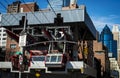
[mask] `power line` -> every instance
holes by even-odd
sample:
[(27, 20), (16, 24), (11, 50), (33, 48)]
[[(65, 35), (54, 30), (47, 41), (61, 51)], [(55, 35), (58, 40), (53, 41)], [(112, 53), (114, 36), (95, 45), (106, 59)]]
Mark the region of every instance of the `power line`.
[[(16, 20), (13, 21), (14, 24), (15, 22), (14, 21), (18, 20), (19, 21), (18, 17), (17, 19), (13, 14), (11, 14)], [(7, 9), (5, 5), (1, 2), (0, 3), (5, 9)], [(3, 19), (6, 21), (7, 20), (9, 23), (11, 25), (9, 21), (6, 19)], [(5, 1), (8, 5), (8, 1), (6, 0)], [(9, 19), (9, 20), (13, 20), (11, 19), (13, 18)], [(2, 18), (4, 18), (3, 16)]]
[(47, 17), (43, 12), (42, 10), (41, 12), (47, 20), (49, 22), (50, 22)]
[(6, 0), (5, 1), (8, 5), (9, 2)]
[[(36, 18), (36, 16), (31, 10), (28, 6), (29, 5), (25, 4), (27, 8), (28, 8), (38, 21), (40, 24), (41, 22), (38, 18), (37, 16)], [(25, 3), (25, 1), (23, 0), (22, 1)]]
[[(44, 11), (37, 11), (40, 13), (41, 12), (48, 22), (50, 22), (46, 15), (42, 12)], [(37, 20), (39, 20), (32, 11), (31, 11), (34, 16), (35, 16)], [(28, 5), (25, 4), (29, 10), (31, 10), (28, 6)], [(25, 1), (23, 0), (22, 1), (25, 3)], [(40, 7), (39, 8), (40, 10)]]
[[(41, 22), (35, 14), (31, 11), (35, 18), (41, 23)], [(50, 22), (46, 15), (41, 11), (41, 12), (47, 20), (49, 22)], [(7, 9), (4, 4), (0, 2), (1, 5), (6, 9)], [(11, 14), (16, 20), (20, 20), (17, 18), (12, 14)], [(50, 3), (50, 5), (53, 10), (53, 11), (55, 14), (56, 15), (55, 11), (54, 10), (51, 5)], [(29, 10), (31, 10), (28, 6), (28, 5), (25, 4)], [(9, 1), (5, 0), (6, 3), (9, 3), (7, 2)], [(23, 0), (22, 1), (25, 3), (25, 1)], [(48, 2), (49, 2), (49, 1), (48, 0)], [(40, 12), (40, 11), (39, 10), (39, 12)]]
[[(47, 17), (44, 13), (43, 11), (39, 11), (37, 12), (41, 12), (47, 20), (49, 22), (50, 22)], [(33, 2), (38, 2), (35, 0), (33, 0)], [(41, 9), (40, 6), (39, 9)]]
[[(0, 3), (5, 9), (7, 9), (5, 5), (1, 2)], [(17, 19), (13, 14), (11, 14), (15, 19), (19, 21), (18, 17)]]
[(1, 14), (2, 13), (6, 13), (6, 10), (4, 9), (0, 9)]
[[(47, 17), (44, 13), (43, 11), (39, 11), (37, 12), (41, 12), (47, 20), (49, 22), (50, 22)], [(37, 0), (33, 0), (33, 2), (37, 2)], [(41, 9), (40, 6), (39, 9)]]
[[(11, 25), (9, 21), (3, 17), (1, 18), (3, 19), (9, 23)], [(3, 24), (6, 24), (2, 22), (0, 22)]]
[[(0, 18), (3, 19), (9, 23), (10, 25), (10, 22), (8, 20), (3, 17)], [(5, 24), (3, 22), (0, 23)], [(0, 13), (1, 15), (1, 11)]]
[(6, 9), (7, 9), (5, 5), (4, 7), (4, 5), (1, 1), (0, 4)]
[(50, 7), (56, 16), (57, 16), (56, 12), (55, 11), (49, 1), (50, 0), (47, 0), (47, 1), (50, 6)]

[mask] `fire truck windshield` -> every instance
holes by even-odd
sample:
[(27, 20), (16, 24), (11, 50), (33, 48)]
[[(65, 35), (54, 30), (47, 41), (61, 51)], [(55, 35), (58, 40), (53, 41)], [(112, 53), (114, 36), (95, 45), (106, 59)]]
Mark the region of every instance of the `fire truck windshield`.
[(56, 62), (57, 58), (57, 56), (51, 56), (51, 61), (49, 62)]
[(46, 62), (61, 62), (62, 60), (62, 56), (60, 55), (48, 55), (46, 59)]
[(33, 56), (32, 59), (32, 61), (45, 61), (45, 56)]

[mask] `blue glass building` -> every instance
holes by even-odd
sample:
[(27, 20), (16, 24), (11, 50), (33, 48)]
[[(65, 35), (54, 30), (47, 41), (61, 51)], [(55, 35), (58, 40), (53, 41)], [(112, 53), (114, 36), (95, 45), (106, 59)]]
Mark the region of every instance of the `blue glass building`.
[[(63, 5), (63, 0), (49, 0), (49, 2), (50, 4), (48, 4), (48, 8), (51, 9), (53, 8), (56, 11), (56, 10), (61, 10)], [(50, 7), (50, 5), (52, 6)], [(51, 7), (53, 7), (51, 8)]]
[[(49, 0), (50, 3), (52, 7), (55, 11), (57, 10), (61, 10), (63, 6), (64, 7), (69, 6), (70, 5), (70, 1), (72, 0)], [(51, 9), (50, 5), (48, 3), (48, 8)]]
[(107, 54), (113, 53), (111, 54), (113, 55), (108, 57), (115, 57), (117, 60), (117, 41), (115, 40), (113, 40), (113, 35), (109, 27), (106, 25), (103, 29), (100, 35), (100, 41), (108, 48), (108, 52), (110, 52)]
[(70, 0), (63, 0), (63, 6), (65, 7), (70, 5)]

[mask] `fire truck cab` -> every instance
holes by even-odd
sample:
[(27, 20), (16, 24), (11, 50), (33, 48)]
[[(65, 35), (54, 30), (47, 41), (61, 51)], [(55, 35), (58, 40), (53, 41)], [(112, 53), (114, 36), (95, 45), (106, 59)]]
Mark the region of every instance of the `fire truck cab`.
[(67, 63), (67, 58), (65, 54), (61, 54), (58, 53), (54, 54), (47, 54), (46, 57), (45, 66), (48, 67), (61, 67), (65, 66), (66, 61)]

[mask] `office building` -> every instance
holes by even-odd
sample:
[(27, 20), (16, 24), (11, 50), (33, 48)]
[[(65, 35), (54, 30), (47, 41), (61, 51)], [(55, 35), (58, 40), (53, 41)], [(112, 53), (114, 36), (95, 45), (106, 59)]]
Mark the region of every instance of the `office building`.
[(111, 57), (115, 57), (117, 60), (117, 41), (113, 39), (113, 35), (109, 27), (106, 25), (103, 29), (100, 35), (100, 40), (108, 49), (108, 56)]
[[(54, 8), (55, 12), (57, 10), (61, 10), (61, 9), (63, 5), (63, 0), (49, 0), (48, 7), (47, 5), (48, 9), (53, 10)], [(51, 7), (52, 7), (52, 8), (51, 9)]]
[(110, 62), (110, 71), (111, 69), (110, 74), (111, 72), (111, 77), (115, 78), (119, 78), (120, 72), (120, 71), (116, 58), (109, 58)]
[[(73, 8), (74, 7), (74, 9), (79, 6), (77, 6), (77, 0), (49, 0), (49, 2), (50, 4), (48, 4), (48, 8), (52, 10), (52, 8), (54, 9), (56, 12), (57, 10), (65, 10), (68, 9), (68, 6), (69, 8)], [(51, 7), (52, 6), (52, 8)], [(51, 6), (50, 6), (51, 5)]]
[[(2, 27), (1, 27), (0, 28), (0, 47), (3, 48), (1, 49), (5, 51), (6, 50), (5, 45), (6, 47), (6, 40), (7, 36), (6, 33), (6, 29)], [(2, 15), (0, 13), (0, 26), (1, 26), (1, 18)]]
[(63, 7), (66, 7), (70, 5), (70, 0), (63, 0)]
[(112, 31), (114, 39), (115, 40), (117, 40), (117, 55), (118, 59), (117, 60), (120, 67), (120, 33), (118, 25), (113, 25)]
[(3, 50), (7, 49), (5, 48), (6, 46), (6, 40), (7, 36), (6, 33), (6, 29), (2, 27), (0, 27), (0, 46), (2, 47), (2, 51)]
[(8, 5), (7, 9), (7, 13), (18, 13), (19, 11), (19, 7), (21, 2), (19, 1), (15, 1), (17, 2), (13, 2), (13, 3)]
[[(64, 0), (64, 7), (63, 5), (62, 10), (65, 10), (74, 9), (78, 8), (77, 1), (75, 0)], [(82, 6), (78, 7), (82, 9), (83, 8), (85, 8), (85, 6), (81, 7)]]

